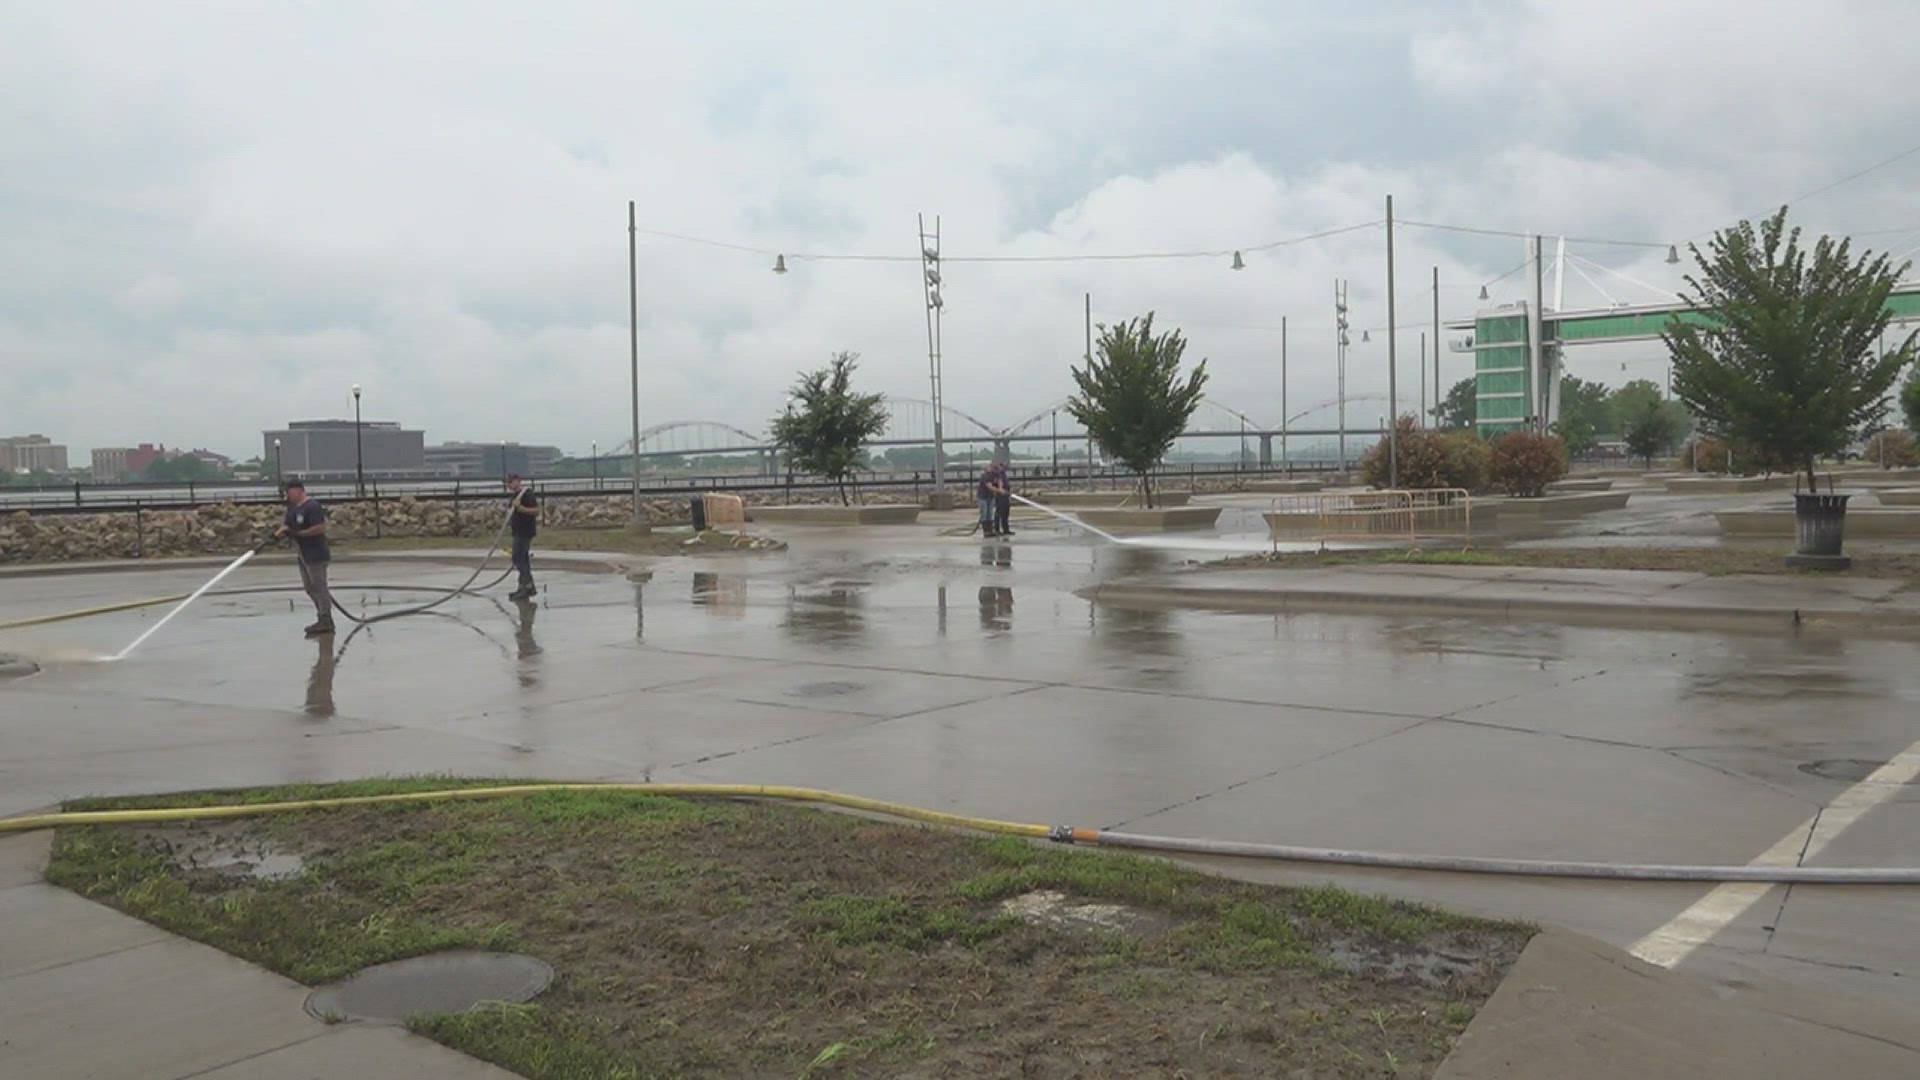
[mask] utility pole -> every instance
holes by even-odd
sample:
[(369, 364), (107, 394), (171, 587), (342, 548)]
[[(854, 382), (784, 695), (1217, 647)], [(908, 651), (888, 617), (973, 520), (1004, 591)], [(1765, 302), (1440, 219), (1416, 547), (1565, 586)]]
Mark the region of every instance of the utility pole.
[(940, 220), (937, 214), (933, 233), (928, 234), (922, 214), (917, 216), (922, 258), (923, 282), (929, 354), (934, 446), (933, 479), (933, 506), (945, 509), (947, 497), (945, 485), (943, 424), (941, 319), (944, 303), (941, 291), (942, 279), (940, 260)]
[(1280, 357), (1281, 379), (1281, 459), (1284, 467), (1288, 461), (1288, 372), (1287, 368), (1288, 330), (1287, 316), (1283, 315), (1281, 330), (1281, 348)]
[(1443, 392), (1440, 388), (1440, 355), (1441, 345), (1438, 282), (1438, 266), (1432, 267), (1432, 319), (1434, 407), (1436, 412), (1442, 401)]
[(1348, 344), (1348, 313), (1346, 283), (1341, 279), (1335, 279), (1337, 404), (1338, 452), (1340, 469), (1344, 471), (1347, 463), (1345, 414), (1346, 402), (1345, 357)]
[(1420, 335), (1420, 345), (1416, 367), (1420, 375), (1420, 392), (1419, 427), (1424, 429), (1427, 425), (1427, 404), (1425, 366), (1425, 362), (1427, 354), (1427, 333), (1423, 330)]
[(637, 312), (637, 230), (634, 200), (629, 200), (630, 371), (631, 385), (631, 527), (638, 529), (647, 526), (648, 522), (641, 500), (641, 456), (638, 379)]
[(1542, 370), (1544, 359), (1542, 306), (1544, 297), (1543, 278), (1542, 237), (1536, 234), (1532, 238), (1532, 251), (1534, 294), (1529, 313), (1529, 347), (1527, 386), (1527, 402), (1532, 415), (1529, 419), (1536, 433), (1544, 434), (1545, 415)]
[(1386, 195), (1385, 221), (1386, 231), (1387, 287), (1389, 386), (1389, 428), (1387, 434), (1389, 449), (1389, 488), (1398, 489), (1397, 452), (1398, 415), (1397, 410), (1397, 338), (1394, 267), (1393, 222), (1392, 195)]

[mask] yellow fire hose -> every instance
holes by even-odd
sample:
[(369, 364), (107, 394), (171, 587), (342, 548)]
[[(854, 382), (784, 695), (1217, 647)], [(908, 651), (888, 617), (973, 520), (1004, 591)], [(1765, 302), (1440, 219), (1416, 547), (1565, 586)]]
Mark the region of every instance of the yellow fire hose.
[(595, 782), (524, 784), (237, 805), (71, 812), (0, 818), (0, 834), (66, 826), (106, 824), (152, 824), (360, 806), (522, 796), (551, 791), (608, 791), (676, 797), (758, 798), (822, 804), (952, 828), (1062, 842), (1177, 853), (1436, 872), (1645, 881), (1920, 885), (1920, 868), (1600, 863), (1374, 852), (1135, 834), (1107, 830), (1010, 822), (961, 815), (813, 788), (748, 784)]

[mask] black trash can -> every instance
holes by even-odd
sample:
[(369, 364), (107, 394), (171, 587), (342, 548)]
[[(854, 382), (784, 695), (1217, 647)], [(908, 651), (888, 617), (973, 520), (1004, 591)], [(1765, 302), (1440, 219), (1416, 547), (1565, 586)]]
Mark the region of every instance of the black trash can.
[(1797, 535), (1797, 554), (1820, 556), (1839, 556), (1842, 552), (1846, 508), (1850, 495), (1796, 493), (1795, 500)]
[(691, 516), (692, 526), (695, 532), (704, 532), (707, 528), (706, 513), (703, 496), (696, 495), (691, 498)]

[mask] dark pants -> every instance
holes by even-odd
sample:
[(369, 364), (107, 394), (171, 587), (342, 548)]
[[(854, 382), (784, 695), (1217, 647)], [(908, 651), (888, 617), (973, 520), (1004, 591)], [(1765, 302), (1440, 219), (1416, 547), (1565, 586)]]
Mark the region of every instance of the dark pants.
[(299, 564), (302, 584), (314, 605), (318, 622), (324, 624), (332, 624), (331, 598), (328, 583), (328, 562), (309, 563), (303, 560)]
[(531, 590), (534, 584), (530, 561), (530, 553), (533, 536), (515, 535), (512, 539), (512, 565), (518, 573), (519, 587), (524, 590)]
[(1007, 496), (997, 496), (995, 500), (994, 513), (995, 531), (1001, 534), (1009, 533), (1011, 498)]

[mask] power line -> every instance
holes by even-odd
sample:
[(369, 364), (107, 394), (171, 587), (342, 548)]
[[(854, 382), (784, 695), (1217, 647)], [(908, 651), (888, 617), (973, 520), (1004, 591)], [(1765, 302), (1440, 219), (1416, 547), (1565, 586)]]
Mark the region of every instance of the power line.
[[(1044, 255), (945, 255), (942, 262), (993, 263), (1064, 263), (1068, 262), (1224, 258), (1237, 254), (1270, 250), (1337, 236), (1379, 226), (1383, 221), (1377, 219), (1297, 236), (1283, 238), (1246, 246), (1196, 250)], [(770, 258), (781, 257), (790, 260), (834, 261), (919, 262), (923, 256), (864, 253), (784, 252), (775, 249), (711, 239), (662, 229), (638, 228), (640, 234), (759, 255)]]
[(1585, 237), (1561, 236), (1557, 233), (1537, 231), (1532, 232), (1434, 223), (1409, 220), (1402, 220), (1397, 223), (1409, 226), (1451, 232), (1530, 239), (1536, 236), (1556, 236), (1570, 243), (1659, 249), (1672, 246), (1668, 243), (1648, 241), (1608, 239)]

